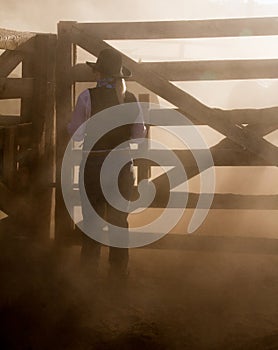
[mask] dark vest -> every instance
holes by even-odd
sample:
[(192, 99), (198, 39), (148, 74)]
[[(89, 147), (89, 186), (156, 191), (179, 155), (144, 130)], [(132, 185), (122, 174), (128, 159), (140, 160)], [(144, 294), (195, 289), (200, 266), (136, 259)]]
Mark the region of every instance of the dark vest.
[[(118, 127), (105, 134), (105, 135), (98, 140), (92, 150), (109, 150), (113, 149), (121, 143), (128, 140), (132, 138), (132, 126), (139, 112), (139, 106), (134, 106), (133, 110), (130, 116), (130, 124)], [(95, 88), (89, 89), (91, 100), (91, 114), (92, 116), (101, 111), (107, 108), (118, 105), (119, 103), (115, 89), (111, 89), (104, 87), (99, 87)], [(124, 101), (125, 103), (136, 102), (136, 97), (130, 92), (126, 91)], [(85, 134), (83, 149), (88, 151), (89, 149), (86, 145), (88, 140), (86, 134), (86, 129)]]

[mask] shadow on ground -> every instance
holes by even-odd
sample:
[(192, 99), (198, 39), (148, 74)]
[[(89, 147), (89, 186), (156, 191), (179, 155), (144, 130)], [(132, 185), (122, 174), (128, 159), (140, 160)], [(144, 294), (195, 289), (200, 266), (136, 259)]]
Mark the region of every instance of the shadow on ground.
[(109, 280), (107, 272), (107, 250), (103, 250), (100, 274), (95, 277), (80, 269), (79, 262), (80, 247), (57, 247), (53, 242), (41, 243), (22, 236), (1, 235), (0, 274), (1, 282), (0, 297), (0, 335), (1, 349), (14, 350), (61, 349), (74, 350), (105, 349), (152, 349), (229, 350), (278, 349), (278, 277), (278, 260), (276, 254), (242, 254), (196, 251), (176, 251), (139, 249), (130, 251), (130, 273), (127, 281)]

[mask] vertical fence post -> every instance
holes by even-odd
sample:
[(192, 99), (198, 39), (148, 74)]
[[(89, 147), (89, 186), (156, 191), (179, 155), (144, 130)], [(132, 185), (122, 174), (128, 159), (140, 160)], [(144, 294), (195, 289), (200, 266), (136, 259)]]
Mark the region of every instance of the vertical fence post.
[(3, 179), (4, 183), (8, 186), (9, 189), (12, 189), (15, 181), (16, 169), (17, 171), (16, 164), (17, 145), (16, 140), (17, 128), (15, 127), (4, 129), (3, 155)]
[[(144, 160), (142, 165), (138, 167), (137, 176), (137, 182), (138, 184), (141, 180), (150, 178), (151, 176), (151, 168), (149, 165), (145, 164), (144, 165)], [(147, 127), (146, 141), (142, 144), (139, 144), (139, 146), (137, 146), (141, 148), (144, 147), (145, 151), (148, 151), (149, 147), (149, 143), (148, 139), (149, 135), (149, 126), (145, 126)], [(150, 95), (148, 94), (139, 94), (139, 102), (146, 103), (150, 104)], [(145, 117), (147, 112), (148, 114), (148, 109), (147, 111), (145, 107), (144, 109), (144, 115)]]
[(42, 238), (49, 238), (50, 233), (52, 200), (53, 189), (51, 185), (53, 183), (54, 175), (54, 117), (55, 95), (55, 68), (56, 52), (57, 36), (52, 34), (51, 34), (41, 36), (41, 43), (45, 57), (41, 62), (40, 72), (42, 76), (40, 96), (40, 103), (38, 106), (38, 110), (42, 109), (41, 113), (42, 117), (41, 124), (37, 125), (39, 147), (38, 151), (39, 157), (39, 164), (38, 168), (40, 196), (40, 204), (39, 221), (43, 223), (40, 234)]
[(55, 80), (56, 58), (57, 35), (48, 35), (48, 49), (47, 72), (47, 80), (46, 93), (48, 102), (46, 106), (46, 115), (47, 117), (45, 121), (45, 166), (47, 182), (47, 185), (51, 185), (47, 189), (47, 199), (49, 203), (49, 208), (48, 212), (49, 220), (49, 225), (48, 230), (49, 234), (53, 227), (54, 215), (54, 211), (52, 211), (54, 203), (53, 201), (54, 189), (51, 184), (55, 182)]
[(53, 162), (54, 139), (53, 135), (54, 131), (54, 83), (56, 40), (56, 35), (50, 34), (38, 34), (36, 37), (36, 58), (34, 62), (35, 85), (33, 97), (31, 113), (32, 129), (31, 141), (32, 145), (32, 155), (31, 164), (32, 168), (31, 177), (32, 225), (40, 239), (49, 239), (51, 218), (52, 192), (53, 174), (54, 160)]
[(55, 213), (55, 239), (59, 242), (64, 242), (73, 230), (74, 226), (65, 206), (62, 194), (61, 185), (61, 168), (63, 156), (69, 139), (67, 132), (67, 125), (70, 120), (73, 106), (73, 94), (72, 71), (72, 66), (75, 64), (74, 59), (74, 46), (71, 40), (71, 31), (72, 25), (77, 22), (58, 22), (58, 29), (57, 53), (56, 68), (56, 178)]
[[(34, 78), (35, 76), (36, 53), (36, 49), (35, 44), (36, 46), (37, 37), (35, 37), (30, 39), (30, 49), (25, 52), (24, 57), (22, 63), (22, 78)], [(20, 122), (22, 123), (31, 122), (32, 120), (33, 98), (34, 97), (29, 97), (27, 98), (22, 98), (21, 101)]]
[[(30, 128), (19, 129), (18, 142), (19, 153), (20, 155), (18, 161), (18, 190), (28, 193), (32, 183), (31, 174), (33, 170), (32, 167), (32, 155), (33, 151), (32, 132), (32, 126), (28, 127)], [(28, 50), (25, 54), (22, 63), (22, 78), (35, 78), (36, 73), (35, 70), (36, 50), (35, 52), (36, 36), (35, 38), (30, 39), (32, 47), (32, 54)], [(31, 123), (33, 118), (33, 108), (35, 92), (35, 88), (32, 97), (25, 98), (21, 98), (20, 117), (20, 123)]]

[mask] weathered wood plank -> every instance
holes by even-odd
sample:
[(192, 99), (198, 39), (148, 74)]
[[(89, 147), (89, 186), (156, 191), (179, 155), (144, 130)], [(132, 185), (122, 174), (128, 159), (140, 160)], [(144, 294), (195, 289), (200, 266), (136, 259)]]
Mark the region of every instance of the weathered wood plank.
[[(271, 166), (273, 162), (268, 162), (257, 157), (252, 153), (237, 147), (223, 148), (218, 145), (210, 149), (213, 160), (215, 166)], [(174, 166), (173, 162), (169, 160), (172, 156), (176, 155), (184, 165), (186, 169), (190, 174), (193, 170), (193, 177), (198, 173), (198, 169), (192, 153), (190, 150), (176, 150), (174, 149), (170, 151), (160, 150), (149, 150), (147, 154), (149, 158), (160, 159), (160, 165), (165, 166)], [(137, 158), (137, 151), (132, 151), (132, 157), (133, 157), (135, 166), (157, 166), (156, 163), (148, 159), (143, 159)], [(76, 166), (80, 165), (81, 157), (81, 150), (73, 150), (71, 155), (72, 165)], [(207, 155), (208, 150), (194, 150), (194, 154), (196, 158), (201, 159)]]
[[(235, 148), (227, 149), (220, 149), (215, 147), (210, 150), (213, 160), (215, 166), (270, 166), (273, 164), (260, 159), (250, 152), (249, 151)], [(173, 150), (169, 151), (159, 150), (149, 150), (148, 157), (155, 159), (163, 159), (161, 165), (166, 166), (174, 166), (173, 162), (169, 161), (171, 158), (172, 154), (176, 155), (182, 163), (186, 169), (192, 169), (197, 166), (194, 157), (195, 155), (196, 159), (204, 159), (209, 151), (205, 150), (194, 150), (194, 156), (190, 150)], [(134, 151), (135, 165), (139, 165), (142, 163), (146, 164), (150, 166), (156, 166), (156, 164), (150, 160), (136, 160), (136, 153)]]
[[(201, 81), (224, 80), (249, 79), (278, 79), (278, 74), (277, 67), (278, 63), (278, 59), (267, 59), (263, 60), (226, 60), (204, 61), (191, 61), (169, 62), (155, 62), (141, 63), (139, 64), (161, 75), (171, 81)], [(92, 82), (96, 80), (94, 75), (89, 67), (85, 64), (78, 64), (73, 67), (73, 81), (78, 82)], [(128, 81), (133, 81), (132, 76)]]
[[(233, 254), (264, 254), (262, 255), (270, 254), (277, 255), (278, 251), (278, 240), (276, 239), (256, 237), (252, 238), (248, 237), (228, 237), (212, 236), (196, 234), (187, 234), (187, 228), (185, 227), (183, 232), (180, 234), (169, 233), (154, 243), (138, 248), (141, 249), (158, 249), (186, 251), (203, 252), (216, 252), (220, 253), (227, 252)], [(71, 234), (67, 243), (69, 245), (77, 245), (82, 243), (82, 233), (77, 229)], [(224, 235), (225, 233), (225, 227), (224, 229)]]
[(32, 78), (0, 78), (0, 99), (8, 99), (23, 98), (32, 96), (34, 85), (34, 79)]
[[(278, 195), (243, 195), (227, 193), (223, 194), (215, 193), (212, 204), (210, 209), (235, 209), (270, 210), (278, 210)], [(167, 188), (160, 188), (158, 195), (150, 206), (150, 207), (155, 208), (163, 208), (167, 206), (168, 199), (168, 195)], [(181, 208), (184, 201), (185, 192), (175, 192), (173, 195), (173, 206), (170, 208)], [(188, 196), (187, 208), (196, 208), (200, 193), (189, 193)], [(202, 198), (210, 197), (210, 194), (202, 194)], [(201, 205), (200, 209), (206, 209), (206, 207)]]
[[(153, 183), (157, 189), (166, 188), (170, 187), (169, 186), (169, 178), (173, 179), (172, 180), (173, 188), (174, 188), (184, 183), (184, 179), (180, 176), (177, 176), (178, 169), (174, 168), (165, 173), (164, 173), (152, 180)], [(193, 158), (191, 158), (190, 163), (187, 165), (186, 170), (187, 179), (189, 180), (200, 173), (200, 171), (195, 162)], [(202, 170), (205, 170), (210, 168), (208, 165), (207, 168)]]
[(55, 108), (55, 66), (57, 38), (56, 34), (48, 37), (47, 58), (46, 86), (46, 90), (47, 102), (45, 108), (45, 162), (48, 163), (48, 182), (52, 177), (52, 182), (53, 180), (54, 152), (54, 146), (55, 140), (54, 141)]
[[(141, 166), (138, 166), (137, 175), (137, 181), (139, 182), (144, 179), (148, 179), (149, 178), (151, 173), (151, 169), (149, 165), (145, 162), (141, 162)], [(142, 110), (145, 119), (148, 120), (149, 110), (148, 105), (149, 107), (150, 99), (150, 95), (148, 94), (139, 94), (139, 102), (144, 103), (142, 106), (143, 106), (143, 112)], [(149, 139), (148, 141), (149, 133), (149, 127), (147, 124), (146, 127), (147, 129), (144, 142), (138, 145), (138, 149), (144, 152), (149, 152)]]
[(18, 143), (21, 147), (25, 147), (32, 148), (32, 123), (23, 123), (17, 125), (17, 139)]
[[(224, 110), (220, 110), (219, 112), (224, 120), (228, 119), (231, 123), (236, 124), (254, 124), (261, 125), (263, 129), (265, 124), (270, 125), (277, 126), (278, 122), (278, 107), (270, 107), (272, 108), (256, 109), (246, 109)], [(168, 126), (172, 126), (173, 124), (170, 117), (169, 109), (160, 108), (150, 110), (150, 123), (155, 125)], [(180, 113), (185, 115), (193, 124), (198, 125), (207, 125), (207, 124), (191, 116), (179, 109), (175, 109)], [(184, 126), (184, 123), (180, 124)]]
[(274, 131), (278, 128), (278, 117), (276, 123), (267, 123), (267, 121), (264, 123), (256, 123), (246, 126), (248, 129), (249, 130), (253, 132), (258, 136), (265, 136), (270, 133)]
[[(224, 194), (215, 193), (213, 199), (211, 209), (224, 209), (231, 210), (235, 209), (250, 210), (278, 210), (278, 195), (244, 195), (228, 193), (222, 193)], [(178, 208), (184, 208), (185, 192), (172, 192), (173, 199), (172, 204), (168, 206), (169, 192), (169, 188), (165, 186), (157, 190), (155, 200), (150, 204), (149, 208), (166, 208), (166, 206), (173, 209)], [(199, 193), (190, 193), (188, 195), (188, 199), (186, 208), (195, 209), (200, 195)], [(72, 191), (71, 198), (73, 206), (80, 206), (80, 197), (78, 191)], [(208, 209), (205, 205), (206, 201), (202, 201), (199, 205), (200, 205), (199, 209)], [(202, 195), (203, 199), (212, 195), (204, 192)], [(135, 198), (137, 198), (137, 189), (135, 185), (134, 193)]]
[(171, 81), (199, 81), (224, 80), (247, 79), (278, 79), (278, 72), (277, 67), (278, 63), (278, 59), (269, 59), (251, 60), (245, 59), (247, 60), (226, 60), (204, 61), (160, 62), (156, 62), (140, 63), (148, 69), (152, 70)]
[(26, 225), (31, 226), (32, 224), (32, 209), (30, 205), (23, 197), (19, 195), (14, 193), (4, 184), (0, 181), (0, 208), (6, 213), (14, 219), (17, 223)]
[(35, 60), (29, 61), (28, 65), (33, 64), (33, 72), (29, 66), (26, 74), (33, 74), (36, 76), (34, 89), (34, 93), (32, 101), (30, 106), (32, 115), (31, 115), (33, 126), (33, 142), (37, 149), (38, 162), (40, 157), (40, 152), (43, 151), (43, 132), (45, 121), (46, 116), (45, 111), (45, 107), (47, 103), (46, 88), (47, 90), (47, 56), (48, 52), (47, 43), (47, 37), (43, 35), (36, 35), (36, 46), (37, 54)]
[[(235, 142), (254, 153), (259, 157), (273, 162), (273, 165), (278, 165), (278, 148), (263, 139), (259, 138), (253, 133), (240, 126), (236, 125), (227, 120), (223, 121), (222, 115), (223, 111), (219, 109), (211, 109), (204, 105), (194, 98), (185, 92), (174, 86), (164, 78), (138, 64), (125, 55), (122, 55), (124, 64), (132, 71), (134, 76), (138, 82), (147, 88), (178, 107), (186, 113), (200, 120), (226, 136)], [(72, 26), (72, 41), (84, 49), (96, 56), (97, 56), (101, 50), (110, 46), (106, 43)]]
[(0, 115), (0, 127), (14, 126), (20, 123), (20, 116), (15, 115), (3, 116), (5, 115)]
[[(29, 60), (25, 62), (26, 66), (26, 74), (33, 74), (36, 78), (33, 99), (26, 102), (24, 114), (26, 118), (31, 110), (32, 132), (29, 136), (32, 143), (32, 151), (29, 156), (32, 157), (31, 167), (28, 167), (29, 181), (33, 185), (30, 187), (31, 199), (33, 204), (34, 224), (38, 228), (37, 233), (41, 239), (48, 239), (50, 231), (50, 223), (52, 192), (48, 185), (53, 181), (53, 164), (49, 159), (48, 149), (53, 148), (53, 143), (49, 137), (49, 133), (53, 134), (54, 104), (53, 96), (55, 91), (49, 94), (51, 87), (53, 91), (54, 73), (54, 61), (56, 37), (55, 35), (38, 34), (35, 39), (37, 53), (34, 60)], [(28, 158), (28, 150), (23, 148), (23, 152)], [(22, 157), (22, 166), (24, 171), (24, 157)], [(54, 45), (50, 40), (54, 39)], [(52, 106), (52, 110), (48, 107)]]
[(218, 109), (216, 112), (224, 117), (228, 119), (230, 119), (237, 124), (241, 124), (244, 123), (249, 124), (260, 123), (264, 124), (267, 123), (269, 124), (273, 123), (274, 125), (277, 124), (278, 107), (268, 107), (270, 108), (258, 109), (239, 109), (227, 110), (223, 111)]
[(3, 180), (11, 190), (12, 186), (13, 187), (15, 179), (16, 167), (17, 145), (16, 137), (17, 133), (17, 128), (15, 127), (11, 127), (13, 128), (5, 129), (4, 132), (4, 139), (3, 160)]
[(263, 18), (241, 18), (223, 19), (201, 20), (173, 21), (143, 22), (125, 22), (103, 23), (79, 23), (75, 25), (78, 29), (83, 30), (89, 34), (100, 37), (105, 40), (115, 40), (126, 39), (130, 40), (137, 39), (159, 39), (182, 38), (195, 38), (251, 36), (278, 35), (278, 24), (277, 17)]
[[(179, 250), (201, 252), (219, 252), (221, 253), (226, 252), (238, 254), (264, 254), (262, 255), (270, 254), (277, 255), (278, 251), (278, 239), (240, 237), (225, 237), (201, 235), (188, 235), (185, 228), (184, 234), (169, 234), (154, 243), (139, 249), (164, 249)], [(225, 227), (223, 232), (225, 235)], [(80, 237), (78, 242), (81, 242)], [(263, 236), (263, 232), (260, 234)]]
[[(51, 226), (53, 218), (52, 207), (52, 198), (53, 190), (50, 186), (54, 179), (54, 152), (55, 142), (54, 138), (55, 110), (55, 63), (56, 53), (57, 35), (48, 35), (40, 38), (45, 49), (44, 54), (45, 58), (41, 63), (41, 70), (44, 72), (43, 77), (43, 87), (40, 92), (41, 98), (41, 103), (43, 122), (41, 137), (39, 140), (41, 149), (38, 169), (38, 173), (40, 180), (37, 182), (39, 190), (42, 189), (39, 193), (38, 213), (39, 221), (44, 223), (43, 225), (39, 223), (40, 232), (40, 236), (49, 239), (51, 230)], [(34, 202), (37, 200), (34, 196)]]
[[(211, 150), (214, 166), (271, 166), (273, 165), (271, 161), (268, 162), (257, 157), (252, 153), (247, 150), (237, 149), (223, 149), (213, 148)], [(181, 150), (173, 150), (172, 152), (180, 159), (185, 168), (187, 177), (188, 180), (199, 174), (200, 170), (197, 166), (195, 159), (191, 151)], [(160, 175), (153, 180), (153, 182), (157, 189), (162, 189), (168, 186), (169, 182), (168, 177), (173, 178), (173, 188), (182, 184), (185, 181), (175, 172), (179, 170), (174, 168)], [(167, 166), (173, 166), (172, 162), (167, 160), (167, 154), (169, 159), (170, 151), (150, 151), (151, 155), (154, 159), (158, 159), (158, 154), (160, 154), (159, 159), (162, 159), (161, 154), (165, 156), (165, 161), (160, 165)], [(142, 162), (144, 165), (155, 166), (157, 165), (149, 160), (138, 160), (140, 159), (134, 161), (135, 165), (140, 165)], [(206, 156), (207, 151), (201, 150), (195, 150), (194, 153), (195, 157), (199, 159)], [(205, 168), (200, 171), (202, 171), (209, 168)]]
[(5, 52), (1, 54), (0, 59), (0, 77), (7, 77), (18, 65), (23, 59), (24, 56), (23, 53), (16, 51), (10, 51), (6, 50)]
[(73, 228), (73, 224), (65, 206), (61, 188), (61, 168), (63, 156), (68, 142), (70, 138), (66, 127), (71, 118), (73, 103), (73, 89), (71, 73), (72, 67), (76, 62), (74, 61), (73, 48), (70, 35), (72, 26), (76, 22), (59, 22), (58, 27), (57, 56), (56, 67), (56, 183), (57, 185), (55, 194), (56, 198), (55, 213), (55, 239), (58, 241), (62, 241), (66, 240), (69, 233)]
[[(2, 128), (0, 128), (0, 151), (1, 153), (4, 147), (4, 136), (5, 130)], [(2, 172), (3, 163), (2, 165), (2, 161), (1, 159), (0, 168), (1, 166), (1, 170)]]
[[(20, 113), (22, 121), (27, 122), (31, 122), (33, 118), (32, 119), (33, 113), (33, 107), (35, 103), (33, 96), (29, 96), (31, 97), (21, 99), (21, 106)], [(36, 74), (35, 73), (35, 66), (36, 66), (35, 62), (37, 55), (27, 55), (29, 56), (25, 57), (22, 63), (22, 77), (25, 78), (34, 78)], [(34, 44), (36, 44), (36, 38), (34, 38)]]

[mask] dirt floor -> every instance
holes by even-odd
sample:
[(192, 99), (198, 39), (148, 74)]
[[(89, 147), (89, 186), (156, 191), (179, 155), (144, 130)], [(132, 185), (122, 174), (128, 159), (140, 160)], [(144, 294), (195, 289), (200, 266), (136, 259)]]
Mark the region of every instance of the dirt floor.
[(272, 254), (216, 251), (195, 248), (182, 250), (140, 249), (131, 249), (130, 258), (129, 276), (126, 282), (112, 281), (108, 278), (107, 248), (103, 249), (99, 274), (96, 278), (81, 270), (79, 262), (80, 246), (59, 248), (52, 242), (43, 243), (37, 242), (19, 233), (12, 235), (1, 232), (0, 272), (1, 276), (0, 305), (1, 324), (0, 331), (0, 346), (2, 350), (61, 349), (74, 350), (108, 349), (177, 349), (186, 350), (205, 349), (250, 350), (256, 349), (269, 350), (278, 348), (278, 250)]

